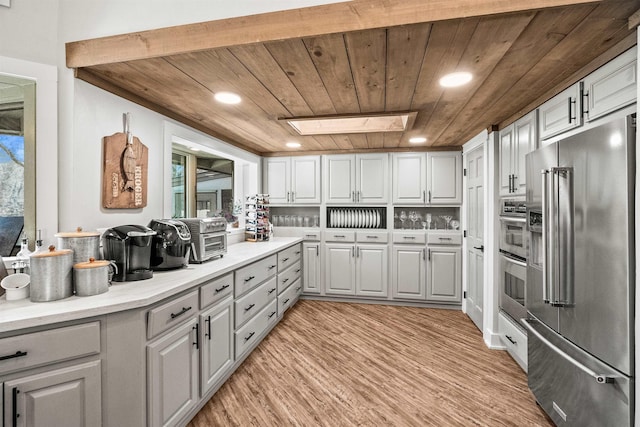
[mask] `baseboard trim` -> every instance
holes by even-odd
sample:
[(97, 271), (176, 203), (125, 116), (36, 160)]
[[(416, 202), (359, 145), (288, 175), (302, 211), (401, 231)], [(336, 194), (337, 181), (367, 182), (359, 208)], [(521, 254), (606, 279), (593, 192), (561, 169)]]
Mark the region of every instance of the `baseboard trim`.
[(461, 304), (438, 304), (426, 302), (407, 301), (387, 300), (380, 300), (357, 298), (327, 296), (303, 294), (299, 297), (302, 299), (319, 301), (338, 302), (351, 303), (384, 305), (403, 306), (444, 309), (457, 310), (461, 310)]

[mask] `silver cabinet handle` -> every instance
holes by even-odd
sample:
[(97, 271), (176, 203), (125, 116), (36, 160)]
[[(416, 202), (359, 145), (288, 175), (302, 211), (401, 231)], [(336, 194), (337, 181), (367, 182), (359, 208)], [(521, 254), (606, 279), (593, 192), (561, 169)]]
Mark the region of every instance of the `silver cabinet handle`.
[(356, 247), (356, 257), (359, 257), (359, 251), (360, 253), (359, 247)]
[(439, 237), (439, 240), (443, 240), (450, 241), (453, 239), (449, 237)]
[(428, 259), (430, 262), (431, 258), (431, 249), (428, 249)]
[(426, 203), (426, 191), (423, 190), (423, 203)]
[[(570, 125), (576, 118), (573, 114), (572, 110), (572, 104), (576, 105), (577, 100), (572, 98), (573, 97), (569, 97), (568, 100), (568, 121)], [(575, 107), (573, 110), (576, 110)]]
[(426, 250), (424, 249), (421, 250), (422, 254), (422, 259), (425, 260), (426, 260), (426, 256), (425, 254)]
[(542, 342), (558, 355), (591, 377), (599, 384), (613, 383), (616, 377), (611, 375), (599, 374), (584, 365), (562, 351), (536, 330), (529, 319), (521, 319), (521, 323), (538, 339)]
[(291, 192), (291, 202), (295, 202), (295, 192)]
[(356, 199), (355, 192), (356, 191), (352, 191), (352, 200), (354, 203)]
[(431, 203), (432, 195), (432, 193), (430, 189), (428, 192), (428, 203)]
[(371, 239), (377, 239), (380, 237), (378, 236), (367, 235), (366, 238)]
[(414, 236), (403, 236), (403, 239), (407, 239), (414, 240), (417, 238)]
[(290, 202), (290, 192), (287, 192), (287, 202)]
[(360, 202), (360, 197), (361, 199), (360, 194), (362, 192), (358, 191), (357, 190), (356, 198), (357, 196), (357, 200), (355, 201)]
[(355, 248), (356, 247), (352, 246), (352, 257), (355, 257)]

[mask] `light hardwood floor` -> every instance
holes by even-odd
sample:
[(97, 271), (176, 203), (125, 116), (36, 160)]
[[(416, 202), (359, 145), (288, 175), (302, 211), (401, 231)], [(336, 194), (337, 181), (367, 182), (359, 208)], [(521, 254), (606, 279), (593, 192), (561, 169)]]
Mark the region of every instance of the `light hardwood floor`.
[(552, 426), (527, 389), (526, 376), (506, 352), (487, 349), (478, 330), (461, 311), (378, 305), (340, 303), (303, 300), (287, 312), (283, 319), (194, 418), (187, 427), (232, 426), (510, 426)]

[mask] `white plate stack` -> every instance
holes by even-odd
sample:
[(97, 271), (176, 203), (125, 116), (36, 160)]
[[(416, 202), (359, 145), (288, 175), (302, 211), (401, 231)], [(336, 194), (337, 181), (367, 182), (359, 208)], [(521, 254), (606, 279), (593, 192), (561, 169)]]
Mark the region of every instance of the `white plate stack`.
[(380, 228), (382, 220), (380, 212), (376, 209), (334, 209), (329, 211), (329, 227), (334, 228), (360, 228), (369, 229)]

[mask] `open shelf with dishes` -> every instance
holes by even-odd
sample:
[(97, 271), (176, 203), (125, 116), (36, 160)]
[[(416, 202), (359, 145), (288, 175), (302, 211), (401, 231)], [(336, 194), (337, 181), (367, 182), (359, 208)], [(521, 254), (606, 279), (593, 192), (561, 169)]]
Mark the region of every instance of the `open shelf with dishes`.
[(394, 209), (394, 229), (399, 230), (451, 230), (455, 231), (460, 229), (460, 207), (420, 207), (396, 206)]
[(326, 224), (327, 228), (343, 228), (366, 229), (386, 229), (386, 207), (327, 207)]
[(316, 206), (282, 206), (280, 207), (271, 207), (271, 221), (274, 227), (289, 227), (320, 228), (320, 208)]

